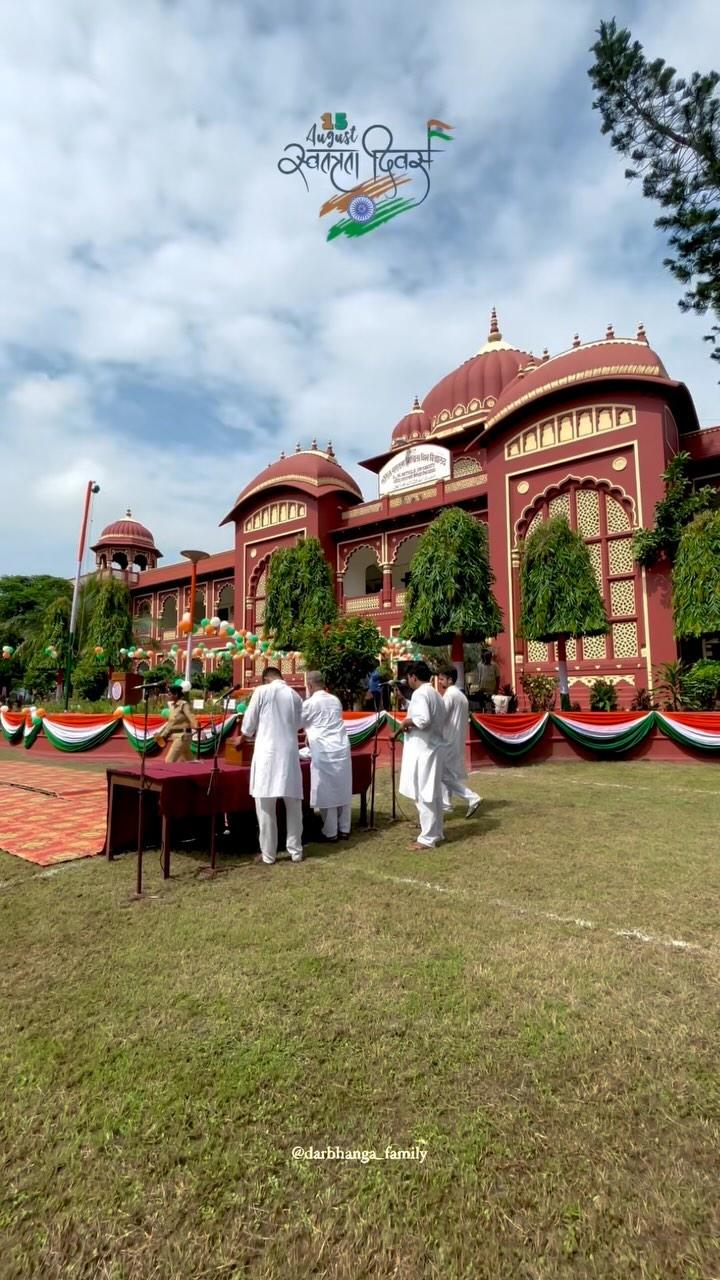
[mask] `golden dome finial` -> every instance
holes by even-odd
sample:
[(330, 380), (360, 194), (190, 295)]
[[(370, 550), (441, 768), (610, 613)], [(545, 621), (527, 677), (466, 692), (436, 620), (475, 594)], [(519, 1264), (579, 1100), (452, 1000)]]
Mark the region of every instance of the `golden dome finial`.
[(581, 342), (579, 334), (576, 332), (574, 336), (572, 345), (574, 349), (581, 347)]
[(490, 342), (498, 342), (502, 340), (502, 335), (499, 329), (496, 308), (493, 306), (491, 314), (490, 328), (487, 341)]
[(608, 324), (606, 330), (605, 336), (606, 340), (614, 339), (615, 335), (614, 328), (612, 324)]

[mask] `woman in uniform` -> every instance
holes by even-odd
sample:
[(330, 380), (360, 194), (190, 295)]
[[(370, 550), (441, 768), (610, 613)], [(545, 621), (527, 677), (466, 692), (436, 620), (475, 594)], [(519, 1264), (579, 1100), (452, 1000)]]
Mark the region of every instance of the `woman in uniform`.
[(162, 736), (164, 741), (170, 739), (169, 745), (164, 758), (167, 763), (192, 760), (191, 749), (192, 733), (197, 727), (197, 721), (185, 696), (190, 687), (185, 681), (178, 680), (171, 685), (168, 696), (169, 712), (167, 727)]

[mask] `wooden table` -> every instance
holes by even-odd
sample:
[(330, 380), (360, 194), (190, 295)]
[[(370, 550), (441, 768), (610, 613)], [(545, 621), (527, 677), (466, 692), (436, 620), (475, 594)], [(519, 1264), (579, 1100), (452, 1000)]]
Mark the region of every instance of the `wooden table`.
[[(219, 760), (211, 795), (209, 791), (212, 772), (212, 763), (192, 761), (173, 764), (147, 762), (143, 791), (157, 797), (161, 826), (160, 838), (163, 878), (170, 876), (171, 837), (174, 824), (194, 818), (215, 818), (217, 814), (246, 814), (255, 820), (255, 803), (249, 792), (250, 766), (234, 765)], [(108, 801), (105, 851), (108, 861), (122, 848), (137, 847), (138, 805), (134, 800), (141, 790), (140, 766), (107, 769)], [(367, 791), (371, 781), (372, 759), (370, 755), (357, 753), (352, 756), (353, 795), (360, 794), (360, 825), (367, 828)], [(309, 809), (310, 781), (310, 763), (304, 759), (301, 763), (305, 808)], [(143, 843), (149, 815), (144, 805)]]

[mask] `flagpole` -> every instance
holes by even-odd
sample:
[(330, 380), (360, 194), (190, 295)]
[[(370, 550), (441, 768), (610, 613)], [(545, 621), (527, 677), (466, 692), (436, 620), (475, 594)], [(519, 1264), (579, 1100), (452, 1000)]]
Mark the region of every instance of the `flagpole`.
[(87, 483), (79, 540), (76, 572), (70, 618), (68, 644), (66, 659), (64, 709), (68, 710), (70, 691), (70, 685), (79, 599), (80, 585), (85, 548), (85, 544), (92, 497), (100, 491), (100, 487), (92, 480)]

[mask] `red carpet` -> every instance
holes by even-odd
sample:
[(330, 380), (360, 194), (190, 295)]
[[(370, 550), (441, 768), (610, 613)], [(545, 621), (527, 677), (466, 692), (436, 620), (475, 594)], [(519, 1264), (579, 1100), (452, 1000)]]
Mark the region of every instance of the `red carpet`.
[(104, 847), (106, 819), (106, 782), (104, 774), (77, 772), (69, 768), (33, 765), (20, 761), (0, 762), (0, 849), (42, 866), (94, 855)]

